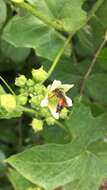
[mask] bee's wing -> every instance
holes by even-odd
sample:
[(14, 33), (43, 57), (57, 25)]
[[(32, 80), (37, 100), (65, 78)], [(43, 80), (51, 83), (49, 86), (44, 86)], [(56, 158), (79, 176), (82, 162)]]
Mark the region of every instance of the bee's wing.
[(72, 105), (72, 100), (67, 96), (65, 96), (66, 102), (68, 107), (71, 107)]

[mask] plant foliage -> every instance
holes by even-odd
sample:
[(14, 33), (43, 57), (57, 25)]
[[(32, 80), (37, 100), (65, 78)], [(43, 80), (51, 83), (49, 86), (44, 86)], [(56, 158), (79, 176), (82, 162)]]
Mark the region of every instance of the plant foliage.
[(1, 74), (0, 79), (0, 165), (0, 190), (57, 190), (106, 190), (107, 166), (107, 73), (107, 0), (40, 0), (0, 0), (0, 70)]

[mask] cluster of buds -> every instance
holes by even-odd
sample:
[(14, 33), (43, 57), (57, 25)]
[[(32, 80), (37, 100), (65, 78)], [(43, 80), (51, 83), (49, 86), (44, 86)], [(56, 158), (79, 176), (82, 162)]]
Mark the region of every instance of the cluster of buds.
[(33, 118), (31, 123), (32, 127), (36, 132), (42, 130), (45, 124), (50, 125), (54, 125), (58, 119), (66, 119), (68, 116), (68, 111), (69, 113), (68, 107), (72, 107), (72, 101), (66, 94), (67, 91), (71, 89), (74, 85), (72, 83), (71, 85), (67, 84), (63, 84), (58, 80), (54, 80), (52, 84), (45, 87), (44, 82), (47, 78), (47, 72), (41, 67), (42, 68), (32, 70), (32, 76), (29, 80), (23, 75), (18, 76), (15, 81), (15, 85), (20, 88), (19, 89), (19, 94), (17, 95), (8, 94), (4, 92), (1, 93), (0, 98), (0, 107), (6, 111), (10, 113), (10, 112), (14, 112), (18, 110), (22, 110), (22, 114), (24, 112), (26, 107), (27, 108), (33, 110)]

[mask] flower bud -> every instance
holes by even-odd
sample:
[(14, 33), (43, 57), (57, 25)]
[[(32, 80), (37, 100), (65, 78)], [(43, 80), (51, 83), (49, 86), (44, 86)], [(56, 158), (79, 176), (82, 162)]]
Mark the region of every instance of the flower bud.
[(25, 1), (23, 0), (11, 0), (12, 2), (17, 3), (23, 3)]
[(27, 80), (25, 76), (23, 75), (18, 76), (20, 77), (16, 77), (15, 81), (15, 85), (21, 87), (22, 87), (26, 84)]
[(40, 106), (41, 101), (43, 98), (43, 96), (41, 95), (37, 96), (33, 96), (30, 101), (30, 103), (34, 106)]
[(27, 84), (28, 87), (31, 87), (35, 85), (35, 83), (32, 79), (28, 79), (26, 84)]
[(62, 119), (66, 119), (68, 114), (68, 109), (64, 107), (61, 111), (60, 114), (60, 118)]
[(43, 130), (43, 121), (41, 120), (39, 120), (35, 118), (33, 118), (32, 123), (31, 122), (32, 127), (36, 133), (37, 132)]
[(50, 116), (51, 117), (47, 117), (46, 119), (47, 125), (54, 125), (55, 123), (55, 119), (54, 118)]
[(42, 95), (46, 95), (47, 90), (45, 86), (40, 84), (36, 84), (34, 87), (34, 92), (39, 95), (42, 94)]
[(48, 108), (47, 107), (45, 108), (46, 107), (40, 109), (40, 113), (41, 117), (42, 117), (46, 118), (51, 116)]
[(39, 187), (30, 187), (26, 190), (43, 190), (43, 188)]
[(14, 109), (15, 111), (16, 105), (16, 100), (14, 96), (10, 94), (5, 94), (1, 95), (0, 99), (0, 103), (3, 108), (4, 108), (9, 112), (13, 111)]
[(35, 81), (40, 82), (46, 80), (47, 76), (47, 73), (44, 69), (43, 71), (43, 67), (42, 67), (38, 69), (32, 69), (32, 76)]
[(27, 96), (23, 94), (21, 94), (17, 96), (17, 100), (20, 105), (25, 105), (27, 102)]

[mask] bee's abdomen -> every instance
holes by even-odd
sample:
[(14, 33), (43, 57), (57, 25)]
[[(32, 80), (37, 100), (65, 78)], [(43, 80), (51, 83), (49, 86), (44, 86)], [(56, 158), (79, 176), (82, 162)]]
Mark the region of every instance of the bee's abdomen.
[(56, 110), (56, 112), (60, 112), (63, 108), (65, 106), (65, 102), (63, 98), (59, 100)]

